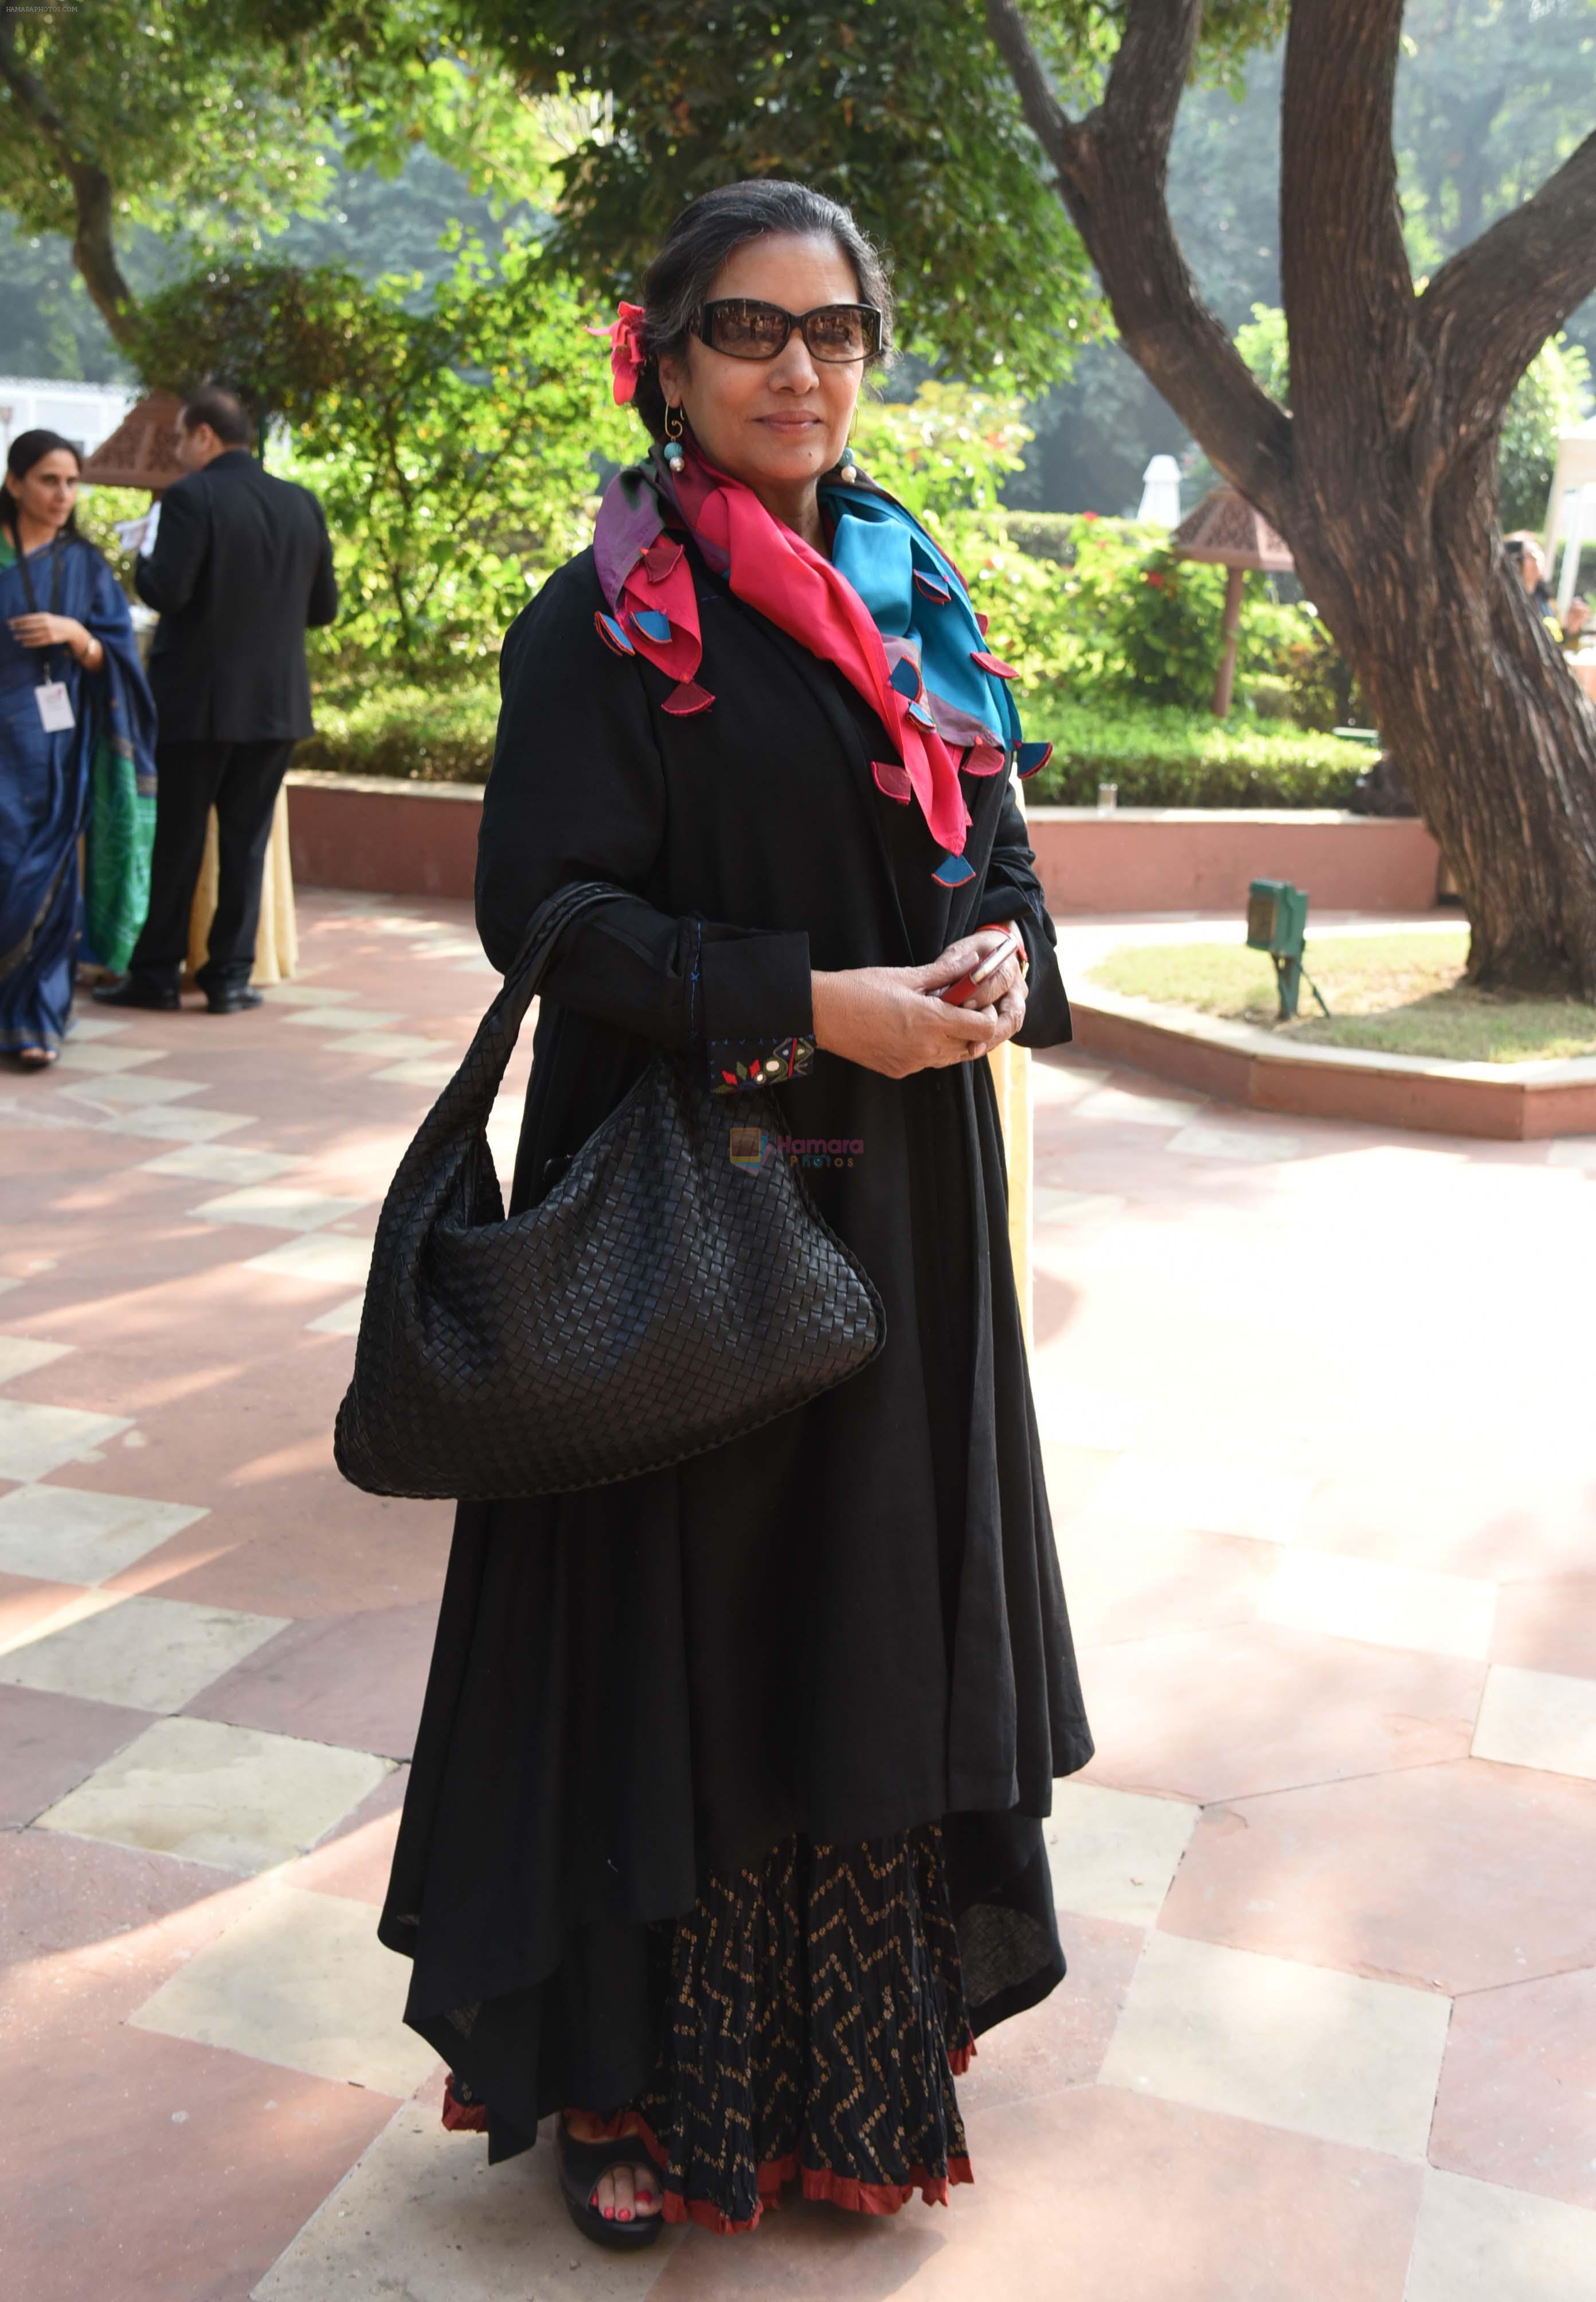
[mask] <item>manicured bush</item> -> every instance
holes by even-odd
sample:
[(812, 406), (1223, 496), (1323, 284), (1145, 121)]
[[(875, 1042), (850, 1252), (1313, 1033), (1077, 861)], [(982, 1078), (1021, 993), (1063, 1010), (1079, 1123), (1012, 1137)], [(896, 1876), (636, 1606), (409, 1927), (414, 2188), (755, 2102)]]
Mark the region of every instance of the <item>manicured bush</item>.
[(436, 782), (483, 783), (491, 765), (499, 705), (497, 682), (489, 678), (438, 688), (383, 684), (364, 695), (338, 703), (318, 696), (314, 709), (317, 735), (298, 747), (295, 768)]
[(1094, 806), (1100, 781), (1116, 783), (1120, 806), (1305, 809), (1345, 807), (1366, 754), (1338, 739), (1273, 722), (1262, 725), (1225, 721), (1171, 708), (1077, 702), (1054, 690), (1029, 698), (1024, 712), (1027, 735), (1053, 741), (1054, 757), (1026, 786), (1030, 803)]
[[(1343, 805), (1365, 755), (1335, 740), (1281, 726), (1225, 723), (1174, 710), (1077, 702), (1056, 691), (1043, 690), (1027, 699), (1026, 733), (1054, 742), (1054, 760), (1026, 788), (1031, 802), (1095, 805), (1098, 781), (1117, 781), (1122, 805), (1313, 807)], [(497, 685), (486, 680), (440, 689), (394, 685), (340, 703), (317, 700), (317, 735), (296, 752), (296, 768), (426, 781), (484, 782), (491, 762), (498, 709)]]

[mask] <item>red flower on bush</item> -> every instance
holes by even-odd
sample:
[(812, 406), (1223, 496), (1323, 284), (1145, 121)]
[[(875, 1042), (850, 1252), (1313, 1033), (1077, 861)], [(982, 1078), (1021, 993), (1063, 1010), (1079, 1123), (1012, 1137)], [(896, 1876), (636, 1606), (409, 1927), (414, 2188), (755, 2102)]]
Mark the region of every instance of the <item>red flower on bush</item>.
[(1157, 571), (1146, 571), (1144, 581), (1153, 588), (1163, 589), (1165, 582), (1164, 576)]

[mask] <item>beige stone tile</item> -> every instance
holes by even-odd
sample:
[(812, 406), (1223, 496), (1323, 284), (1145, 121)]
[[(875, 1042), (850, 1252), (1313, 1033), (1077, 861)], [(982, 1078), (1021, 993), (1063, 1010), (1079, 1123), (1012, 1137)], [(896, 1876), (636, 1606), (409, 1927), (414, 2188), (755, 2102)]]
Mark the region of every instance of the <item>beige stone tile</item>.
[(1080, 1226), (1111, 1221), (1121, 1214), (1127, 1203), (1122, 1197), (1111, 1194), (1085, 1192), (1039, 1184), (1033, 1192), (1033, 1204), (1036, 1223), (1046, 1227)]
[(556, 2184), (550, 2132), (546, 2128), (536, 2149), (491, 2170), (482, 2140), (443, 2131), (435, 2107), (407, 2104), (256, 2289), (254, 2302), (351, 2302), (351, 2298), (391, 2295), (399, 2302), (643, 2302), (683, 2237), (668, 2230), (654, 2245), (634, 2255), (614, 2254), (582, 2240), (571, 2225)]
[(357, 998), (356, 993), (297, 980), (265, 987), (265, 997), (269, 1004), (310, 1007), (325, 1007), (352, 1004)]
[(369, 1267), (371, 1250), (370, 1241), (328, 1236), (306, 1236), (247, 1260), (244, 1268), (312, 1283), (337, 1287), (364, 1286)]
[(391, 1762), (368, 1754), (196, 1718), (163, 1718), (40, 1818), (37, 1826), (174, 1854), (238, 1871), (257, 1872), (305, 1852), (385, 1777)]
[(1228, 1127), (1196, 1122), (1183, 1127), (1163, 1147), (1171, 1154), (1235, 1163), (1264, 1164), (1292, 1161), (1302, 1157), (1305, 1147), (1303, 1138), (1271, 1128)]
[(286, 1627), (285, 1619), (155, 1597), (128, 1597), (58, 1629), (44, 1625), (38, 1635), (0, 1656), (0, 1682), (156, 1712), (173, 1712)]
[(1403, 2158), (1423, 2159), (1450, 2011), (1441, 1995), (1290, 1961), (1154, 1932), (1100, 2075), (1104, 2083)]
[(97, 1131), (119, 1136), (182, 1144), (208, 1142), (243, 1127), (255, 1127), (261, 1122), (252, 1115), (199, 1108), (174, 1106), (123, 1113), (103, 1121)]
[(1076, 1780), (1054, 1785), (1054, 1812), (1044, 1827), (1057, 1908), (1091, 1917), (1144, 1926), (1154, 1925), (1201, 1811), (1196, 1804), (1124, 1792)]
[(78, 1071), (101, 1077), (116, 1075), (138, 1070), (150, 1063), (164, 1060), (164, 1050), (108, 1046), (97, 1043), (79, 1044), (77, 1033), (59, 1050), (58, 1067), (63, 1072)]
[(58, 1090), (62, 1096), (114, 1113), (118, 1109), (153, 1106), (175, 1103), (193, 1095), (206, 1092), (206, 1082), (164, 1076), (151, 1078), (135, 1074), (102, 1078), (66, 1084)]
[(441, 1060), (408, 1060), (394, 1063), (374, 1073), (374, 1078), (385, 1082), (435, 1088), (447, 1085), (458, 1068), (457, 1061), (451, 1057)]
[(307, 1331), (347, 1336), (357, 1335), (364, 1303), (364, 1295), (358, 1295), (338, 1306), (307, 1323)]
[(110, 1016), (79, 1012), (72, 1016), (71, 1030), (71, 1044), (95, 1041), (125, 1034), (131, 1027), (129, 1021)]
[(1076, 1104), (1071, 1121), (1088, 1118), (1121, 1123), (1131, 1122), (1173, 1129), (1195, 1121), (1207, 1106), (1196, 1101), (1134, 1093), (1114, 1086), (1103, 1086)]
[(19, 1336), (0, 1335), (0, 1383), (8, 1382), (49, 1364), (71, 1352), (73, 1346)]
[(101, 1415), (78, 1409), (0, 1399), (0, 1478), (22, 1482), (37, 1480), (63, 1465), (80, 1458), (131, 1427), (131, 1418)]
[(1379, 1644), (1476, 1659), (1488, 1655), (1496, 1602), (1496, 1585), (1491, 1582), (1316, 1550), (1293, 1548), (1282, 1553), (1260, 1603), (1260, 1617), (1266, 1621)]
[(1433, 2170), (1426, 2177), (1405, 2302), (1589, 2302), (1596, 2289), (1596, 2211)]
[(1042, 1436), (1049, 1441), (1118, 1452), (1129, 1447), (1152, 1414), (1152, 1401), (1134, 1394), (1086, 1384), (1054, 1383), (1046, 1389), (1045, 1410), (1039, 1410)]
[(341, 1897), (280, 1886), (172, 1975), (132, 2018), (136, 2026), (403, 2098), (422, 2084), (437, 2065), (436, 2053), (402, 2023), (411, 1964), (377, 1942), (373, 1908)]
[(1138, 1525), (1187, 1527), (1214, 1533), (1242, 1535), (1284, 1543), (1293, 1541), (1315, 1484), (1311, 1479), (1240, 1462), (1127, 1452), (1119, 1458), (1093, 1500), (1093, 1511), (1097, 1516), (1123, 1518)]
[(421, 1035), (371, 1029), (340, 1038), (339, 1052), (362, 1055), (384, 1056), (394, 1062), (415, 1060), (441, 1060), (449, 1057), (454, 1052), (450, 1042), (433, 1039)]
[(340, 1003), (329, 1003), (306, 1009), (287, 1018), (288, 1024), (340, 1034), (349, 1034), (386, 1029), (407, 1020), (401, 1012), (362, 1009), (356, 1004)]
[(282, 1183), (261, 1183), (210, 1198), (185, 1211), (194, 1219), (209, 1222), (231, 1222), (307, 1233), (358, 1214), (368, 1200), (327, 1195)]
[(1473, 1744), (1474, 1757), (1596, 1780), (1596, 1681), (1496, 1664), (1488, 1673)]
[(204, 1508), (50, 1485), (26, 1484), (0, 1496), (0, 1571), (70, 1584), (96, 1584), (108, 1579), (207, 1514)]
[(303, 1164), (300, 1160), (221, 1143), (201, 1143), (179, 1147), (142, 1163), (138, 1172), (225, 1184), (237, 1187), (267, 1182)]

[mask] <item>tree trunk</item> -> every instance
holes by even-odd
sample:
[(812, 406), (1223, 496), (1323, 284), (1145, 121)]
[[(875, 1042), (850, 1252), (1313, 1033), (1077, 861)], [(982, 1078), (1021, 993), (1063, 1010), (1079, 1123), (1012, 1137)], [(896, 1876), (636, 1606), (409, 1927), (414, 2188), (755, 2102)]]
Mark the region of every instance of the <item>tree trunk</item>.
[(1295, 517), (1288, 532), (1301, 579), (1357, 674), (1376, 724), (1452, 874), (1472, 927), (1467, 976), (1481, 987), (1559, 992), (1596, 1000), (1596, 710), (1567, 670), (1495, 536), (1494, 487), (1487, 473), (1472, 494), (1461, 475), (1432, 508), (1378, 492), (1322, 517)]
[(96, 164), (77, 161), (70, 167), (78, 220), (72, 245), (73, 261), (83, 278), (88, 292), (115, 340), (126, 350), (135, 348), (137, 333), (137, 303), (117, 261), (113, 233), (113, 194), (110, 178)]
[(1469, 977), (1480, 986), (1567, 992), (1596, 1002), (1596, 711), (1567, 669), (1502, 550), (1496, 518), (1496, 442), (1510, 392), (1539, 347), (1596, 284), (1596, 136), (1586, 140), (1532, 199), (1444, 265), (1421, 297), (1414, 291), (1404, 246), (1390, 126), (1402, 0), (1292, 0), (1282, 97), (1281, 277), (1291, 355), (1291, 415), (1264, 395), (1197, 294), (1171, 227), (1164, 194), (1169, 139), (1200, 25), (1201, 0), (1128, 0), (1121, 44), (1101, 105), (1078, 124), (1059, 107), (1015, 0), (987, 0), (987, 22), (1105, 288), (1124, 345), (1227, 477), (1258, 506), (1291, 546), (1299, 576), (1343, 651), (1457, 884), (1472, 925)]
[(116, 259), (113, 238), (114, 194), (110, 177), (72, 130), (43, 82), (18, 54), (10, 27), (0, 17), (0, 82), (7, 90), (18, 118), (46, 150), (72, 193), (76, 222), (72, 247), (73, 260), (115, 341), (130, 349), (137, 336), (136, 302)]

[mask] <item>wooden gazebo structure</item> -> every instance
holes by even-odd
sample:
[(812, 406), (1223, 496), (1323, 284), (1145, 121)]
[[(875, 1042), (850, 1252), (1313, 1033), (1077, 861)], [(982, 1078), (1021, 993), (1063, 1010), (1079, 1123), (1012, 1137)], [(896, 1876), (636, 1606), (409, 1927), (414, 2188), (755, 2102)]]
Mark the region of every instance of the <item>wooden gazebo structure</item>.
[(1223, 619), (1223, 642), (1211, 708), (1215, 717), (1228, 717), (1233, 689), (1244, 574), (1250, 569), (1273, 573), (1291, 573), (1295, 566), (1289, 548), (1251, 502), (1235, 488), (1224, 485), (1211, 491), (1171, 535), (1168, 547), (1173, 556), (1224, 567), (1229, 570)]
[(81, 476), (85, 483), (146, 490), (156, 498), (184, 475), (175, 455), (172, 440), (183, 403), (176, 394), (159, 388), (141, 397), (107, 439), (84, 461)]

